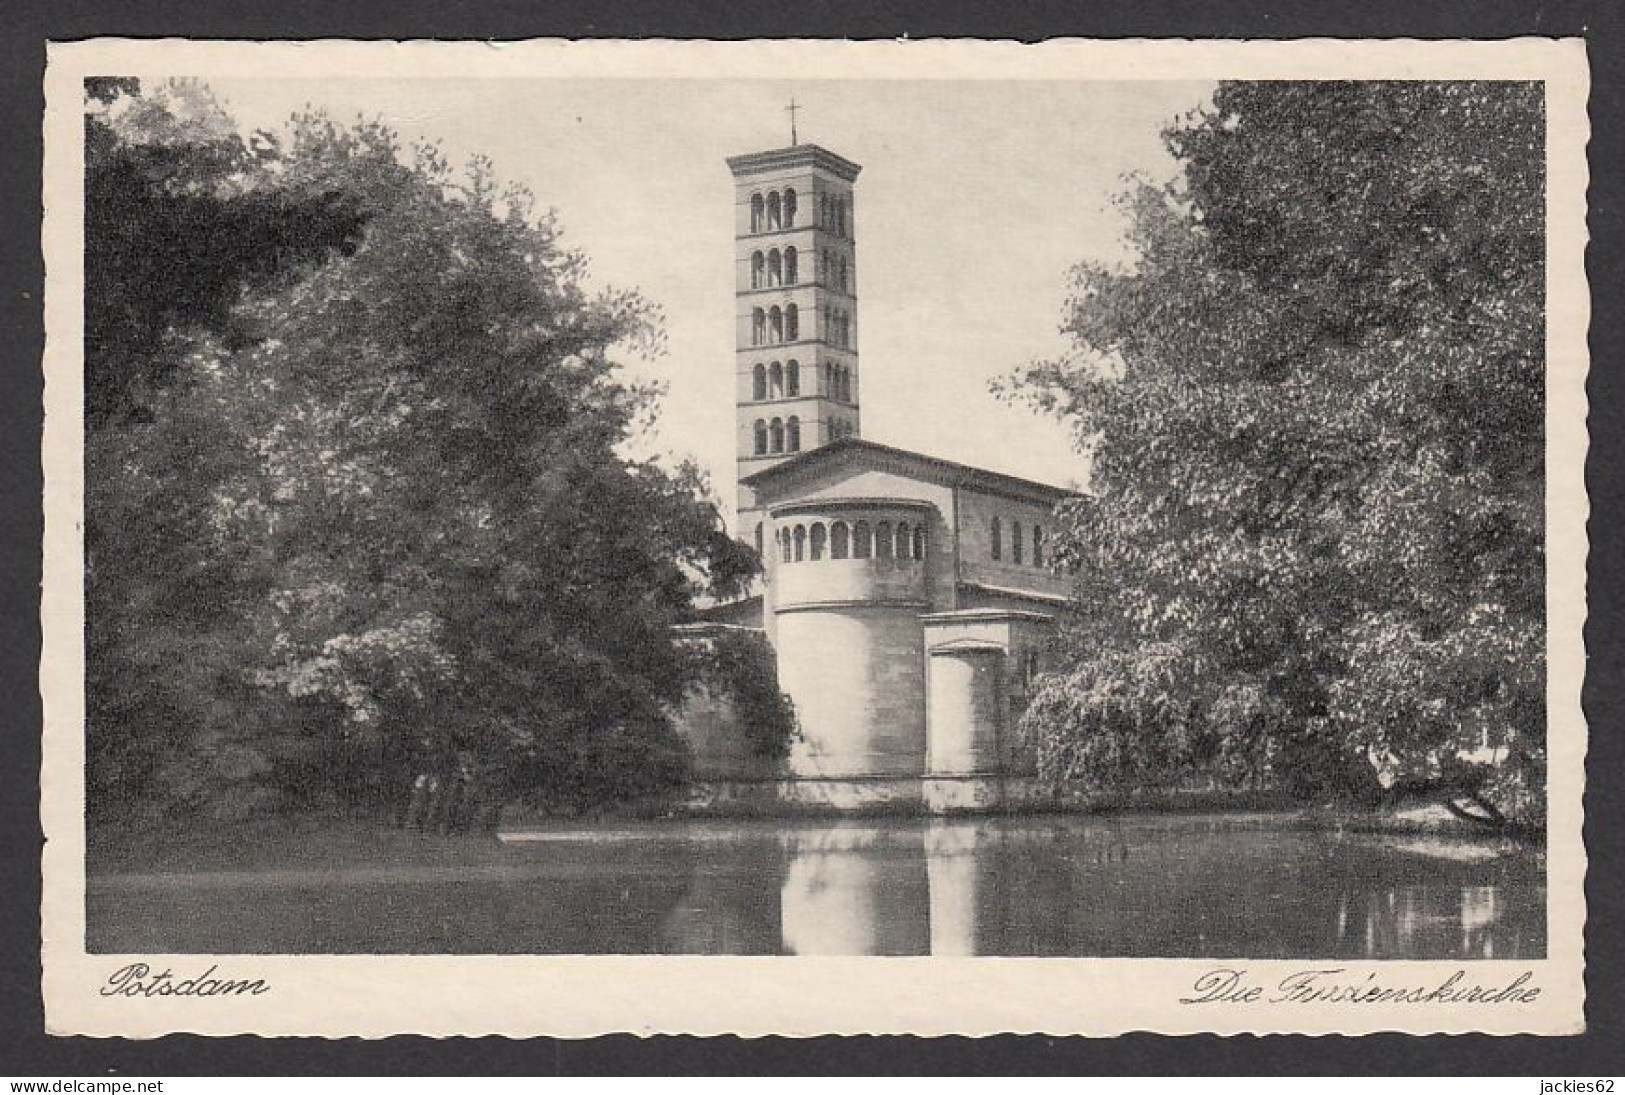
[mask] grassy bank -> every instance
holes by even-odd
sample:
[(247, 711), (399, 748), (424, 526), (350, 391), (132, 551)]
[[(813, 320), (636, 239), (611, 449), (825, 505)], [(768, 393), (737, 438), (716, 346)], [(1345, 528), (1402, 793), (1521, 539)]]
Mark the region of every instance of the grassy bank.
[[(145, 821), (95, 827), (87, 835), (87, 869), (93, 876), (141, 872), (248, 871), (323, 866), (381, 864), (403, 866), (444, 864), (449, 857), (470, 866), (505, 862), (505, 846), (487, 834), (447, 835), (399, 830), (372, 819), (322, 813), (258, 818), (235, 822)], [(1476, 837), (1494, 836), (1434, 805), (1397, 808), (1288, 808), (1272, 802), (1231, 799), (1220, 807), (1208, 796), (1187, 796), (1151, 802), (1109, 801), (1063, 808), (1006, 811), (997, 816), (1077, 815), (1081, 816), (1208, 815), (1246, 826), (1304, 830)], [(884, 808), (840, 813), (814, 807), (772, 810), (736, 803), (736, 808), (663, 815), (645, 810), (601, 813), (593, 817), (549, 817), (513, 811), (503, 827), (510, 830), (573, 832), (661, 830), (685, 824), (733, 821), (758, 825), (846, 820), (925, 820), (918, 811)], [(1524, 834), (1507, 838), (1538, 845), (1540, 837)]]

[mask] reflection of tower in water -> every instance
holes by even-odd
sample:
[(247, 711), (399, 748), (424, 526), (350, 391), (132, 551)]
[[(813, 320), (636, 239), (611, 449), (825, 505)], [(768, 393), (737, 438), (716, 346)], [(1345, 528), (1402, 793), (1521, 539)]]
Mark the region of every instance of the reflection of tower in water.
[(780, 894), (784, 949), (788, 953), (800, 955), (917, 955), (929, 953), (928, 882), (919, 829), (838, 826), (830, 828), (786, 832), (782, 839), (789, 863)]
[[(1125, 863), (1129, 848), (1114, 825), (1080, 841), (1076, 832), (968, 819), (936, 820), (923, 827), (844, 826), (787, 833), (782, 837), (787, 863), (780, 895), (784, 950), (801, 955), (892, 955), (1071, 954), (1071, 928), (1065, 912), (1082, 898), (1077, 888), (1090, 878), (1089, 869)], [(1030, 855), (1036, 842), (1057, 853), (1064, 844), (1075, 869), (1047, 870), (1048, 855)]]

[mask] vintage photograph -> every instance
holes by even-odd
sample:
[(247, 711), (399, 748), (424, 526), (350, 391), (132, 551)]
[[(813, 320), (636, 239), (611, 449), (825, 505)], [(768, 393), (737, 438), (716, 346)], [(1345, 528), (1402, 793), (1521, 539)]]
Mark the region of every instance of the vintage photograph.
[(1555, 752), (1584, 750), (1577, 699), (1553, 693), (1553, 631), (1577, 638), (1583, 602), (1554, 618), (1551, 497), (1580, 480), (1548, 454), (1553, 430), (1584, 428), (1553, 413), (1551, 98), (1538, 76), (1298, 77), (991, 72), (977, 79), (860, 67), (689, 75), (516, 71), (187, 66), (131, 51), (127, 67), (77, 72), (78, 101), (51, 104), (79, 133), (78, 435), (82, 620), (82, 947), (102, 999), (269, 991), (271, 956), (755, 956), (1180, 960), (1186, 1009), (1242, 989), (1255, 962), (1288, 1005), (1352, 999), (1517, 1006), (1557, 947), (1552, 910), (1578, 900), (1578, 826), (1552, 831)]

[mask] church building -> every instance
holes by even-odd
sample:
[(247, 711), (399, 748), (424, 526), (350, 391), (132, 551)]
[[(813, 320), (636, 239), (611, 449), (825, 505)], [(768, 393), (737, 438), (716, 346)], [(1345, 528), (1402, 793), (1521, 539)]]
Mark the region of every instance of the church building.
[(795, 704), (800, 732), (787, 761), (770, 768), (749, 755), (727, 709), (695, 696), (679, 721), (696, 757), (698, 780), (721, 798), (749, 787), (789, 801), (845, 808), (900, 804), (941, 811), (998, 807), (1035, 794), (1031, 760), (1013, 733), (1056, 615), (1066, 603), (1070, 582), (1049, 567), (1046, 542), (1056, 504), (1074, 496), (1059, 488), (877, 443), (863, 437), (858, 312), (859, 272), (854, 197), (860, 166), (812, 143), (732, 157), (735, 223), (737, 534), (759, 550), (766, 573), (758, 596), (712, 608), (688, 630), (697, 641), (724, 627), (759, 631), (774, 649), (780, 684)]

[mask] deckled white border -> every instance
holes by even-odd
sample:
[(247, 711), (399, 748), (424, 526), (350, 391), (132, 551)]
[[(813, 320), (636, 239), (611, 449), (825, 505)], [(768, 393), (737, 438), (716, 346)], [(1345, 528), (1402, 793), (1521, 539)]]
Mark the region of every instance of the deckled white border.
[[(46, 80), (45, 541), (41, 685), (46, 711), (41, 815), (48, 841), (44, 858), (44, 986), (48, 1028), (55, 1033), (145, 1037), (173, 1033), (363, 1036), (487, 1034), (584, 1036), (619, 1031), (741, 1035), (1074, 1033), (1412, 1032), (1573, 1033), (1582, 1029), (1585, 853), (1581, 837), (1585, 725), (1581, 709), (1588, 503), (1585, 488), (1588, 291), (1584, 268), (1588, 67), (1583, 41), (1530, 39), (1499, 42), (1323, 41), (1082, 41), (756, 42), (292, 43), (103, 40), (50, 45)], [(1548, 959), (1535, 962), (1319, 963), (1379, 973), (1385, 984), (1437, 984), (1459, 968), (1485, 983), (1503, 983), (1528, 968), (1543, 993), (1533, 1006), (1180, 1005), (1197, 977), (1217, 963), (1162, 959), (327, 956), (141, 956), (184, 972), (216, 961), (224, 974), (265, 978), (274, 991), (253, 997), (132, 999), (100, 996), (96, 989), (127, 959), (84, 952), (82, 481), (82, 78), (140, 71), (188, 75), (525, 79), (744, 78), (968, 80), (1357, 79), (1506, 79), (1546, 81), (1548, 96), (1548, 399), (1547, 408), (1550, 797)], [(1267, 984), (1316, 962), (1249, 962), (1253, 977)]]

